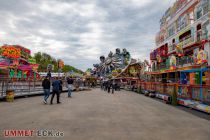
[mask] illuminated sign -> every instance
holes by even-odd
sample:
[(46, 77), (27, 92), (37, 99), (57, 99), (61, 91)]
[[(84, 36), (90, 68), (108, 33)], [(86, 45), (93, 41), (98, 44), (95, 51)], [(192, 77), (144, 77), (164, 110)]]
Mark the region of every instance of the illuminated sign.
[(11, 46), (3, 46), (2, 48), (1, 46), (1, 51), (0, 52), (2, 56), (7, 58), (11, 58), (15, 59), (16, 57), (16, 59), (19, 58), (20, 58), (21, 54), (21, 50), (18, 48)]

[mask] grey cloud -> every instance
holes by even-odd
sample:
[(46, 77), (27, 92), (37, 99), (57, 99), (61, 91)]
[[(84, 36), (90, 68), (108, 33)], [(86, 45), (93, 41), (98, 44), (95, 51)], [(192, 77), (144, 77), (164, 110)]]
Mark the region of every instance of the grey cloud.
[(66, 63), (77, 67), (83, 70), (92, 66), (93, 63), (97, 63), (100, 55), (107, 55), (111, 49), (113, 52), (115, 48), (126, 48), (130, 51), (132, 56), (142, 59), (149, 58), (149, 53), (154, 46), (155, 35), (159, 29), (159, 21), (165, 10), (176, 0), (166, 0), (162, 1), (152, 0), (144, 5), (141, 0), (94, 0), (90, 1), (84, 0), (80, 0), (76, 1), (72, 0), (26, 0), (0, 0), (0, 16), (1, 20), (0, 25), (0, 34), (2, 31), (2, 36), (0, 39), (1, 44), (19, 44), (31, 49), (34, 52), (41, 51), (46, 52), (54, 56), (54, 57), (63, 59)]

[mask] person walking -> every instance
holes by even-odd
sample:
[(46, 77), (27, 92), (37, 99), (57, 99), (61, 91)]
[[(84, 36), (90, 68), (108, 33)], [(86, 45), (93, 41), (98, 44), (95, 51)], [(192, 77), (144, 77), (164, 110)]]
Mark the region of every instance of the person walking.
[(44, 92), (44, 101), (43, 101), (46, 105), (47, 103), (47, 99), (49, 98), (50, 94), (50, 77), (45, 77), (45, 78), (42, 83), (42, 85)]
[(103, 84), (103, 80), (101, 80), (100, 83), (101, 90), (103, 90), (104, 89)]
[(53, 104), (53, 99), (56, 93), (57, 99), (57, 104), (61, 103), (59, 99), (60, 99), (60, 94), (59, 89), (60, 85), (60, 81), (56, 79), (52, 84), (53, 88), (53, 92), (51, 98), (51, 100), (50, 104)]
[(61, 93), (63, 89), (62, 84), (63, 84), (62, 79), (58, 80), (60, 81), (59, 90), (60, 94)]
[(72, 93), (73, 85), (74, 82), (72, 78), (68, 78), (67, 80), (68, 88), (68, 97), (72, 98), (70, 97), (72, 97)]
[(111, 85), (112, 87), (112, 94), (114, 94), (114, 92), (116, 89), (116, 84), (115, 80), (113, 80)]
[(111, 80), (107, 81), (107, 87), (108, 93), (110, 93), (111, 85), (111, 81), (109, 81)]
[(108, 89), (108, 81), (104, 81), (104, 91), (107, 91)]

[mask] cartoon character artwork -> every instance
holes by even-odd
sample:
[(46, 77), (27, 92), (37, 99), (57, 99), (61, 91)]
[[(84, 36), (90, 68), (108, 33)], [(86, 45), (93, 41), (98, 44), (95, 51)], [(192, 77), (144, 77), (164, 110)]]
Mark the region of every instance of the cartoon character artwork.
[(192, 98), (196, 100), (200, 100), (200, 88), (192, 88)]
[(20, 70), (18, 70), (17, 74), (17, 78), (21, 78), (22, 76), (22, 71)]
[(112, 73), (113, 76), (117, 76), (118, 74), (118, 70), (113, 70)]
[(193, 59), (195, 64), (197, 64), (197, 57), (199, 50), (199, 48), (195, 48), (197, 49), (194, 49), (193, 54)]
[(171, 70), (176, 69), (176, 62), (177, 64), (176, 58), (173, 54), (170, 58), (170, 68)]
[(161, 63), (162, 61), (162, 59), (160, 55), (158, 53), (156, 57), (158, 63)]
[(201, 49), (198, 53), (197, 56), (197, 64), (202, 64), (207, 62), (207, 52)]
[(116, 51), (114, 55), (112, 56), (119, 60), (121, 60), (121, 55), (122, 57), (120, 49), (118, 48), (114, 51)]
[(183, 48), (179, 45), (177, 45), (176, 48), (176, 52), (179, 57), (185, 56), (184, 55)]
[(185, 98), (189, 98), (190, 96), (189, 97), (189, 92), (188, 87), (179, 87), (178, 90), (178, 97)]
[(129, 73), (134, 76), (136, 76), (137, 72), (134, 66), (131, 66), (129, 69)]
[(14, 78), (15, 74), (15, 73), (14, 69), (10, 69), (9, 74), (10, 78)]
[(124, 47), (122, 54), (123, 58), (122, 56), (123, 60), (123, 65), (125, 66), (129, 64), (131, 59), (130, 54)]

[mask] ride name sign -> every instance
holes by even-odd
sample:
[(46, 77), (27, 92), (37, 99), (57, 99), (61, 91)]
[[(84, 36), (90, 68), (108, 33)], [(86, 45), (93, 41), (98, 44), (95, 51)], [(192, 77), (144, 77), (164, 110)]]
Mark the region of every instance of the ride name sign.
[(64, 137), (64, 132), (59, 131), (55, 130), (4, 130), (3, 133), (3, 137), (7, 138), (11, 137), (9, 138), (22, 137), (41, 137), (39, 138), (44, 137)]

